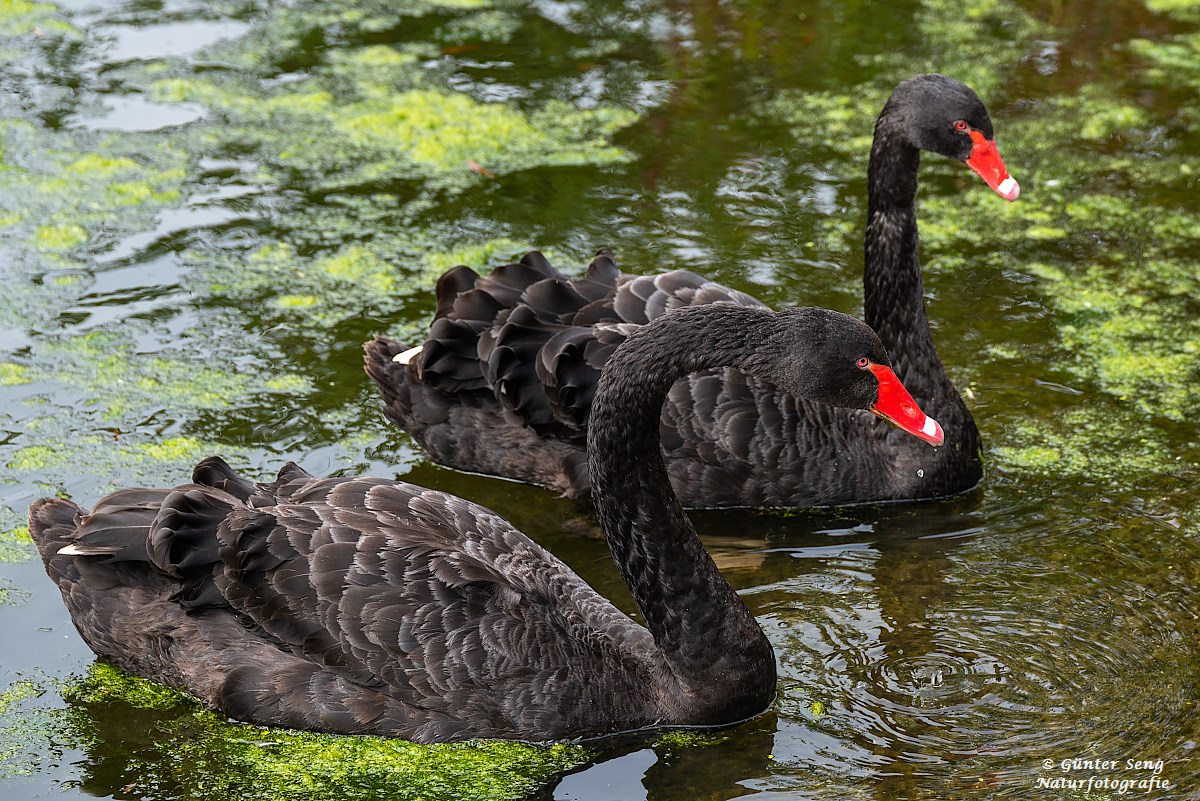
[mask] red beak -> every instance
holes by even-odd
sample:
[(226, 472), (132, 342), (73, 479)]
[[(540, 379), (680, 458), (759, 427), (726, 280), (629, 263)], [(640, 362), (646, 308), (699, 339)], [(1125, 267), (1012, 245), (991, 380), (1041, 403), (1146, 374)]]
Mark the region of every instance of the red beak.
[(879, 390), (877, 402), (869, 409), (877, 416), (920, 439), (937, 447), (944, 443), (944, 434), (940, 425), (933, 419), (925, 415), (910, 394), (890, 368), (872, 363), (869, 368), (879, 382)]
[(1021, 187), (1009, 174), (994, 141), (986, 139), (980, 132), (972, 130), (970, 134), (975, 144), (966, 164), (972, 169), (995, 191), (1006, 200), (1013, 201), (1019, 197)]

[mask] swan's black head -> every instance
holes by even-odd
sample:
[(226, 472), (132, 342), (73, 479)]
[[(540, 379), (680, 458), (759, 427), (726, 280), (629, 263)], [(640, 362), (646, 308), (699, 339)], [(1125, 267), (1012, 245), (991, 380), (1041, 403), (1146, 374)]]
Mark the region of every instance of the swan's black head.
[(1007, 200), (1015, 200), (1019, 196), (1020, 186), (1008, 173), (995, 143), (992, 123), (985, 107), (973, 90), (961, 82), (939, 74), (923, 74), (902, 82), (893, 93), (880, 116), (878, 125), (894, 126), (917, 148), (946, 156), (969, 165), (995, 191)]
[(778, 361), (772, 369), (774, 383), (792, 394), (828, 405), (868, 410), (909, 433), (935, 445), (943, 444), (943, 432), (937, 422), (925, 415), (891, 369), (885, 348), (873, 330), (860, 320), (841, 313), (821, 308), (809, 307), (779, 312), (782, 325), (776, 341), (781, 347)]

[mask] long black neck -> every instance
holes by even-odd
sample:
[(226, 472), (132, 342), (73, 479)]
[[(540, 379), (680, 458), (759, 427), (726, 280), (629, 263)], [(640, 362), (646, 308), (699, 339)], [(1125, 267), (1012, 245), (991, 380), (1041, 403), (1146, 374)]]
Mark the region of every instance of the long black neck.
[(783, 345), (772, 340), (778, 313), (728, 305), (707, 305), (673, 311), (640, 328), (607, 362), (596, 393), (589, 422), (588, 445), (593, 496), (601, 525), (621, 572), (669, 668), (686, 692), (701, 692), (708, 697), (692, 701), (711, 708), (715, 722), (732, 721), (759, 713), (771, 700), (776, 679), (773, 651), (750, 612), (717, 569), (671, 488), (661, 452), (659, 429), (660, 413), (670, 387), (679, 378), (701, 370), (730, 365), (758, 375)]
[(923, 410), (941, 423), (947, 435), (947, 445), (931, 452), (924, 444), (894, 432), (863, 446), (862, 453), (869, 453), (871, 447), (884, 447), (895, 472), (911, 483), (915, 473), (923, 483), (916, 485), (918, 494), (934, 497), (963, 491), (977, 483), (982, 474), (979, 433), (971, 415), (945, 371), (933, 341), (925, 306), (915, 207), (920, 152), (899, 130), (901, 115), (894, 112), (890, 101), (878, 119), (868, 170), (868, 219), (865, 238), (864, 296), (864, 321), (876, 331), (888, 352), (894, 370)]
[(921, 152), (904, 137), (899, 129), (899, 118), (890, 102), (878, 119), (868, 170), (868, 215), (865, 239), (864, 298), (864, 321), (876, 331), (892, 359), (894, 371), (918, 400), (932, 398), (942, 386), (954, 392), (936, 350), (925, 309), (915, 206)]

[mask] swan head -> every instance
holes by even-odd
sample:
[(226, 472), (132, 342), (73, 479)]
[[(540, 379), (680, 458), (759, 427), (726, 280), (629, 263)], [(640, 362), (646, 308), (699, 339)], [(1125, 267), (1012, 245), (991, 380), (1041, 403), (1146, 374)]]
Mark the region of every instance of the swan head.
[(898, 124), (913, 146), (949, 157), (965, 164), (978, 174), (990, 188), (1009, 201), (1017, 200), (1020, 193), (1020, 185), (1008, 172), (996, 145), (992, 123), (985, 107), (973, 90), (961, 82), (942, 75), (926, 74), (902, 82), (896, 89), (880, 117), (881, 124)]
[(885, 348), (873, 330), (860, 320), (841, 313), (820, 308), (810, 307), (779, 312), (784, 328), (778, 342), (782, 345), (771, 371), (771, 382), (795, 395), (829, 405), (867, 410), (894, 426), (934, 446), (943, 445), (944, 433), (937, 421), (926, 415), (891, 368)]

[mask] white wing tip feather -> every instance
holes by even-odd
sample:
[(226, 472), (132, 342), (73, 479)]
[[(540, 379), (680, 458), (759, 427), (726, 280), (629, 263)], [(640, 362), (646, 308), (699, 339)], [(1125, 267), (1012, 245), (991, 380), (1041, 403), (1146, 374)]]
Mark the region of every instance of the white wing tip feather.
[(397, 354), (392, 358), (393, 362), (401, 364), (409, 364), (412, 358), (422, 351), (424, 345), (421, 345), (407, 350)]

